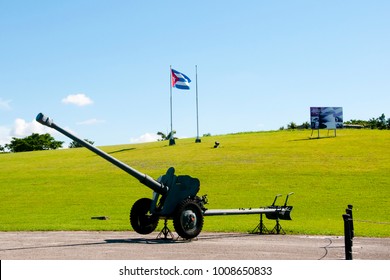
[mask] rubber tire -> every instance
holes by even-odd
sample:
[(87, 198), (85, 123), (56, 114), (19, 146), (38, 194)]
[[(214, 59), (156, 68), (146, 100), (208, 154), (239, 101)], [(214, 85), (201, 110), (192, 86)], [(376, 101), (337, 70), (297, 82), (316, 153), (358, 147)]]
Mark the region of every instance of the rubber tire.
[(150, 234), (155, 230), (157, 226), (159, 221), (159, 217), (150, 213), (149, 211), (152, 203), (152, 200), (148, 198), (141, 198), (135, 202), (131, 209), (130, 214), (130, 224), (135, 231), (140, 234)]
[[(194, 238), (198, 236), (202, 229), (204, 220), (202, 211), (200, 207), (194, 200), (190, 199), (186, 199), (181, 202), (176, 209), (174, 215), (173, 219), (173, 223), (176, 233), (181, 237), (185, 239), (190, 239)], [(188, 211), (195, 216), (195, 225), (189, 225), (186, 221), (186, 216), (185, 216)]]

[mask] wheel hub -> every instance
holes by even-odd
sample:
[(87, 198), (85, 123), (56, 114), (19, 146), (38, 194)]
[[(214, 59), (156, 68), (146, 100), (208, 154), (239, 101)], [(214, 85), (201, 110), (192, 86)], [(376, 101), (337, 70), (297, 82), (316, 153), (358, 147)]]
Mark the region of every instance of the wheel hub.
[(183, 223), (182, 223), (185, 229), (191, 229), (196, 227), (197, 219), (196, 215), (195, 214), (192, 210), (187, 210), (182, 213), (182, 219)]

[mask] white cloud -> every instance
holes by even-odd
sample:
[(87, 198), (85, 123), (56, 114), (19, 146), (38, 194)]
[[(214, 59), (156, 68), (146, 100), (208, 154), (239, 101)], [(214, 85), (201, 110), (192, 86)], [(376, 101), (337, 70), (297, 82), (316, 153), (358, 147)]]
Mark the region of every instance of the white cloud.
[(92, 104), (93, 102), (91, 99), (84, 94), (81, 93), (79, 94), (68, 95), (67, 97), (62, 99), (62, 103), (67, 104), (72, 104), (78, 106), (84, 106)]
[(87, 120), (80, 122), (78, 122), (77, 125), (95, 125), (101, 123), (105, 123), (105, 120), (99, 120), (94, 118), (92, 119)]
[(9, 110), (11, 109), (10, 102), (11, 104), (11, 100), (3, 100), (1, 97), (0, 99), (0, 109), (3, 110)]
[(34, 120), (30, 122), (27, 122), (21, 118), (17, 118), (11, 128), (4, 126), (0, 126), (0, 145), (9, 144), (12, 140), (13, 137), (18, 138), (23, 138), (29, 136), (33, 133), (43, 134), (48, 133), (52, 135), (57, 133), (52, 129), (48, 127), (44, 126), (40, 124)]
[(161, 138), (160, 137), (159, 135), (150, 133), (146, 133), (136, 138), (132, 138), (130, 139), (130, 143), (139, 143), (152, 142), (156, 141)]
[(0, 126), (0, 145), (2, 145), (9, 144), (12, 138), (11, 136), (10, 138), (10, 129), (6, 127), (2, 126)]
[(16, 137), (20, 138), (28, 136), (32, 134), (33, 133), (43, 134), (48, 133), (53, 131), (49, 128), (40, 124), (34, 120), (31, 122), (27, 122), (22, 119), (18, 118), (14, 121), (14, 125), (10, 131), (10, 136), (12, 137)]

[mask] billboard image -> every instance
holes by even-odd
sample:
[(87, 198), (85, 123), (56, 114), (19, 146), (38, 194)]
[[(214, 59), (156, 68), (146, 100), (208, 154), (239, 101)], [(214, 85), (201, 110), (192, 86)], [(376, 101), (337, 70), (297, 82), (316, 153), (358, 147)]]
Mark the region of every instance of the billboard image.
[(314, 129), (334, 129), (343, 128), (343, 112), (342, 107), (310, 107), (310, 112), (311, 128)]

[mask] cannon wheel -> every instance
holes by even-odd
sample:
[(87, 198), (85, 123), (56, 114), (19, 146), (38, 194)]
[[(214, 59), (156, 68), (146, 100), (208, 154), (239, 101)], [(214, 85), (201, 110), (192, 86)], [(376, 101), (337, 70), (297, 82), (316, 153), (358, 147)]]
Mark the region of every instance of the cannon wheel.
[(194, 238), (199, 235), (202, 229), (203, 225), (203, 216), (202, 211), (200, 207), (194, 200), (190, 199), (186, 199), (180, 203), (175, 211), (173, 219), (173, 223), (176, 233), (181, 237), (185, 239), (190, 239)]
[(157, 226), (159, 221), (159, 217), (150, 213), (149, 211), (151, 207), (152, 200), (148, 198), (141, 198), (135, 202), (131, 209), (130, 214), (130, 223), (132, 227), (137, 233), (142, 234), (148, 234), (153, 232)]

